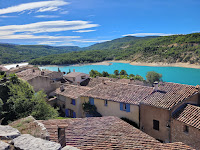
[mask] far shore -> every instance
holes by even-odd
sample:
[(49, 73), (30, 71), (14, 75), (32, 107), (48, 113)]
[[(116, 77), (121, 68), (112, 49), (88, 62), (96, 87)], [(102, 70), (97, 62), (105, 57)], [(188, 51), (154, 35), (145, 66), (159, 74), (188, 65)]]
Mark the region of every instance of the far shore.
[[(68, 66), (75, 66), (92, 65), (103, 65), (108, 66), (112, 64), (112, 62), (125, 63), (129, 63), (130, 65), (141, 66), (147, 66), (164, 67), (178, 67), (191, 68), (200, 69), (200, 65), (185, 63), (161, 63), (163, 62), (153, 63), (138, 62), (123, 60), (113, 60), (109, 61), (106, 61), (94, 63), (79, 64), (69, 65)], [(16, 67), (17, 64), (21, 66), (26, 65), (28, 65), (28, 63), (19, 63), (15, 64), (5, 64), (4, 66), (8, 69), (10, 69), (12, 67)], [(43, 65), (38, 67), (48, 66), (53, 67), (53, 66), (55, 67), (59, 67), (66, 66), (68, 65)]]

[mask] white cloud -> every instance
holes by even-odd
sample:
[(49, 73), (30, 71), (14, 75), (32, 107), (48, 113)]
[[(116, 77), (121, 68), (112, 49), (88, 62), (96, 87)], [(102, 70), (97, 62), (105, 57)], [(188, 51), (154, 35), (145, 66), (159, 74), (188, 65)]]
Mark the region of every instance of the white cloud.
[(61, 14), (68, 14), (70, 12), (66, 11), (62, 11), (62, 12), (59, 13)]
[(13, 18), (18, 16), (9, 16), (3, 15), (1, 16), (0, 17), (1, 18)]
[(60, 16), (54, 15), (38, 15), (34, 17), (38, 18), (58, 18)]
[(140, 37), (147, 36), (169, 36), (174, 34), (172, 34), (158, 33), (136, 33), (132, 34), (127, 34), (122, 36), (142, 36)]
[(88, 32), (92, 32), (97, 30), (79, 30), (77, 31), (72, 31), (74, 32), (83, 33)]
[(98, 40), (84, 39), (76, 39), (74, 40), (70, 40), (72, 41), (84, 43), (97, 43), (109, 41), (110, 40)]
[(70, 3), (63, 1), (65, 0), (54, 0), (50, 1), (43, 1), (27, 3), (22, 4), (18, 5), (5, 8), (1, 9), (0, 10), (0, 14), (6, 14), (10, 13), (21, 12), (29, 10), (39, 9), (38, 12), (51, 11), (55, 11), (59, 9), (59, 5), (60, 6), (68, 5)]
[[(90, 22), (86, 21), (76, 20), (78, 21), (67, 21), (62, 20), (58, 21), (52, 21), (40, 22), (28, 24), (20, 25), (16, 25), (0, 26), (0, 32), (12, 32), (13, 34), (18, 33), (22, 33), (20, 32), (27, 33), (37, 33), (54, 32), (66, 31), (73, 30), (77, 30), (90, 28), (100, 26), (97, 24), (91, 24)], [(2, 38), (1, 36), (0, 38)]]

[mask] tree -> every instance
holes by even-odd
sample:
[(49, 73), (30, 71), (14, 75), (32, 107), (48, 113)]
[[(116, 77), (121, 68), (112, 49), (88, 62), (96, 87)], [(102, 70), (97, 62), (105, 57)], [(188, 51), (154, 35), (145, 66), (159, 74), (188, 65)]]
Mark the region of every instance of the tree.
[(114, 73), (117, 77), (119, 75), (119, 71), (117, 70), (115, 70)]
[(121, 70), (120, 73), (120, 75), (128, 75), (126, 71), (125, 70)]
[(102, 73), (103, 78), (104, 77), (108, 77), (109, 76), (108, 72), (104, 71)]
[(153, 85), (154, 82), (157, 81), (161, 81), (162, 75), (163, 74), (160, 74), (154, 71), (149, 71), (151, 72), (148, 72), (146, 76), (147, 82), (151, 83)]

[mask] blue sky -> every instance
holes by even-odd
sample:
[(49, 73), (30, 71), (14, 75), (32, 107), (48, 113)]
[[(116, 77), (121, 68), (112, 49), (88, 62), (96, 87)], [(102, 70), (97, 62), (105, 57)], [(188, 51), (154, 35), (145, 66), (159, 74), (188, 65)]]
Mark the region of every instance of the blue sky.
[(85, 47), (96, 43), (114, 39), (129, 35), (138, 36), (159, 35), (161, 36), (175, 34), (186, 34), (196, 32), (200, 32), (200, 21), (199, 17), (200, 11), (200, 0), (0, 0), (0, 42), (6, 43), (25, 44), (37, 44), (59, 46), (76, 46)]

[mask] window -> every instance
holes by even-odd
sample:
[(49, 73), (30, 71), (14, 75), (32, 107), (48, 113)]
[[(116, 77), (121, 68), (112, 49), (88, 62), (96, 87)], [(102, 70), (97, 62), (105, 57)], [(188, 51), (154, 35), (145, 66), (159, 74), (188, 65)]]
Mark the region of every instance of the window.
[(108, 105), (108, 101), (106, 100), (104, 100), (104, 106), (107, 106)]
[(75, 105), (75, 99), (71, 99), (71, 104), (74, 105)]
[(183, 132), (188, 133), (189, 131), (189, 127), (186, 125), (184, 125), (183, 130)]
[(89, 101), (91, 105), (94, 105), (94, 99), (93, 98), (89, 98)]
[(153, 120), (153, 129), (160, 131), (159, 130), (159, 121), (157, 120)]
[(120, 103), (120, 110), (128, 112), (130, 112), (130, 104)]
[(85, 79), (87, 77), (85, 76), (81, 76), (81, 79)]

